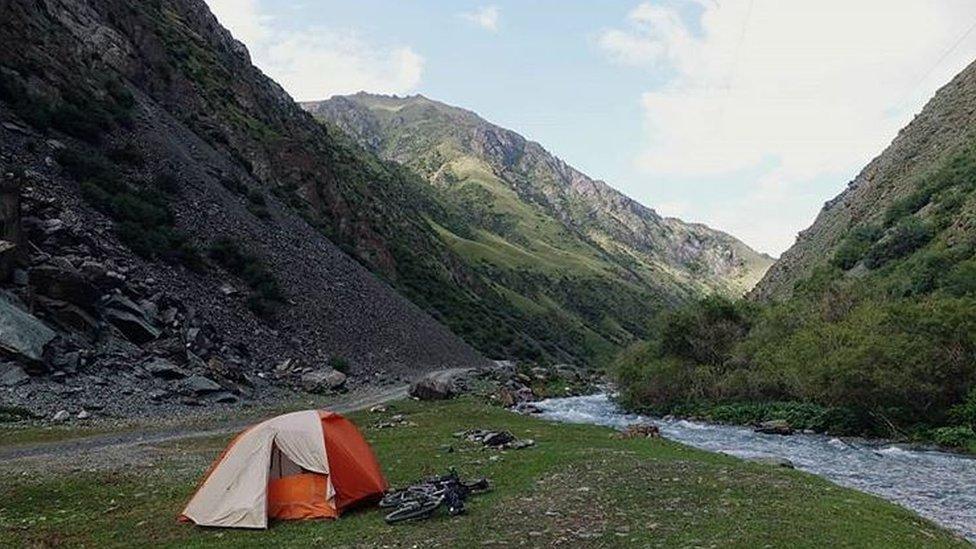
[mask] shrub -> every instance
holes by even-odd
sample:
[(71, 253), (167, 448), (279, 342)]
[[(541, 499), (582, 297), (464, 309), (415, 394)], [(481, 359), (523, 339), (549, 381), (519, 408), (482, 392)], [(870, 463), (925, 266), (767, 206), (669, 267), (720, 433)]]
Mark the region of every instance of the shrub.
[(349, 361), (343, 357), (336, 355), (334, 355), (327, 360), (327, 365), (333, 369), (342, 373), (347, 374), (352, 366)]
[(92, 177), (99, 176), (103, 178), (110, 177), (117, 180), (117, 177), (109, 163), (100, 155), (91, 151), (82, 151), (70, 148), (66, 148), (57, 151), (54, 156), (57, 161), (71, 177), (78, 181), (81, 181)]
[(168, 170), (162, 170), (155, 175), (152, 186), (156, 191), (170, 195), (175, 195), (180, 192), (180, 188), (178, 180), (175, 174)]
[(967, 397), (963, 401), (952, 408), (950, 412), (950, 418), (957, 423), (976, 428), (976, 385), (968, 391)]
[(915, 217), (907, 217), (901, 221), (886, 235), (871, 247), (865, 258), (865, 265), (872, 269), (877, 268), (892, 260), (906, 256), (928, 243), (933, 235), (930, 227)]
[(948, 293), (955, 296), (976, 295), (976, 260), (969, 260), (955, 265), (947, 274), (944, 281), (943, 286)]
[(210, 257), (230, 272), (245, 281), (254, 293), (248, 298), (248, 304), (255, 313), (262, 316), (266, 316), (274, 312), (280, 304), (284, 302), (284, 295), (276, 280), (257, 256), (251, 255), (241, 251), (236, 242), (226, 237), (222, 237), (213, 243), (210, 249)]
[(163, 191), (155, 189), (140, 189), (128, 185), (106, 159), (93, 151), (84, 153), (71, 149), (65, 149), (57, 152), (57, 159), (69, 174), (79, 180), (82, 197), (94, 207), (116, 221), (116, 232), (120, 240), (136, 254), (147, 259), (162, 259), (168, 261), (181, 262), (189, 268), (196, 270), (203, 266), (199, 254), (185, 236), (174, 227), (174, 217), (169, 207), (172, 196)]
[(72, 103), (62, 101), (51, 110), (51, 126), (67, 134), (91, 143), (99, 142), (103, 133), (113, 127), (112, 119), (102, 108), (90, 102), (86, 102), (85, 106), (80, 107)]
[(854, 267), (865, 255), (874, 244), (881, 236), (883, 232), (880, 228), (874, 225), (865, 225), (854, 228), (851, 232), (838, 247), (832, 260), (833, 264), (841, 269), (848, 270)]
[(46, 129), (51, 123), (51, 108), (48, 101), (32, 94), (23, 84), (19, 78), (3, 70), (0, 74), (0, 99), (4, 100), (16, 114), (29, 124), (40, 130)]
[(750, 306), (744, 302), (734, 302), (724, 297), (712, 296), (704, 299), (691, 306), (672, 312), (666, 313), (661, 323), (659, 344), (661, 356), (673, 356), (699, 363), (714, 365), (722, 365), (729, 356), (732, 347), (748, 333), (751, 325), (751, 315)]
[(36, 418), (35, 414), (24, 408), (17, 406), (0, 405), (0, 423), (15, 422)]
[(971, 426), (954, 426), (952, 427), (944, 427), (935, 429), (932, 434), (932, 439), (938, 444), (949, 447), (960, 448), (966, 448), (975, 443), (976, 443), (976, 433)]
[(144, 157), (137, 147), (135, 147), (132, 143), (128, 143), (120, 147), (113, 148), (107, 153), (107, 157), (114, 162), (140, 167), (144, 164)]

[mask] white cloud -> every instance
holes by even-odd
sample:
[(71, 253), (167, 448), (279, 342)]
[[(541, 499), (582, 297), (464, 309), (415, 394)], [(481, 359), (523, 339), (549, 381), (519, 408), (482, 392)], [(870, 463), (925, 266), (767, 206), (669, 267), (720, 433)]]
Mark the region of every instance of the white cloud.
[(496, 32), (499, 27), (500, 12), (497, 6), (482, 6), (471, 12), (467, 12), (460, 14), (462, 18), (490, 32)]
[(290, 34), (279, 41), (266, 47), (262, 56), (269, 74), (298, 100), (321, 99), (337, 94), (348, 94), (363, 90), (379, 93), (401, 93), (414, 89), (420, 83), (425, 59), (408, 47), (377, 49), (364, 42), (354, 33), (337, 33), (324, 29), (311, 29), (304, 32)]
[(254, 63), (280, 84), (298, 101), (324, 99), (337, 94), (346, 94), (362, 91), (391, 94), (403, 94), (416, 89), (422, 78), (425, 59), (409, 46), (381, 46), (365, 41), (354, 31), (312, 27), (297, 30), (280, 28), (272, 17), (261, 10), (258, 0), (206, 0), (209, 6), (220, 22), (248, 47)]
[[(976, 34), (933, 69), (934, 65), (976, 18), (976, 6), (967, 0), (924, 1), (920, 0), (722, 0), (678, 0), (640, 3), (618, 28), (604, 29), (595, 43), (615, 62), (644, 68), (665, 82), (644, 93), (640, 100), (646, 118), (647, 143), (636, 162), (649, 177), (710, 178), (748, 171), (759, 172), (748, 196), (728, 209), (696, 212), (705, 222), (720, 223), (737, 234), (755, 233), (752, 242), (767, 250), (781, 252), (829, 196), (811, 196), (805, 185), (826, 175), (836, 175), (838, 192), (847, 178), (881, 151), (938, 85), (963, 68), (976, 54)], [(780, 211), (796, 210), (796, 201), (803, 201), (805, 215), (774, 222)], [(761, 234), (755, 234), (756, 218), (767, 222)], [(700, 22), (688, 20), (700, 12)]]

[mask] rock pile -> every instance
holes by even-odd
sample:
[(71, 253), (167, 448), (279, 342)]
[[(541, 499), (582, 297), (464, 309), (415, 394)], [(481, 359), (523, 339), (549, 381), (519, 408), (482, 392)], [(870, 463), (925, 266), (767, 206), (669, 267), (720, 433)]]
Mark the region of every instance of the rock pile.
[(488, 448), (507, 450), (512, 449), (516, 450), (530, 447), (535, 445), (535, 441), (531, 439), (519, 439), (509, 431), (505, 430), (497, 431), (481, 429), (471, 429), (459, 432), (453, 434), (455, 438), (460, 438), (469, 442), (479, 443)]
[(529, 413), (534, 411), (531, 402), (555, 396), (569, 396), (593, 392), (602, 380), (599, 373), (581, 367), (565, 364), (542, 366), (518, 365), (512, 361), (495, 361), (492, 365), (482, 368), (459, 368), (432, 372), (414, 381), (410, 388), (410, 395), (421, 400), (435, 400), (448, 399), (466, 393), (482, 395), (506, 407)]

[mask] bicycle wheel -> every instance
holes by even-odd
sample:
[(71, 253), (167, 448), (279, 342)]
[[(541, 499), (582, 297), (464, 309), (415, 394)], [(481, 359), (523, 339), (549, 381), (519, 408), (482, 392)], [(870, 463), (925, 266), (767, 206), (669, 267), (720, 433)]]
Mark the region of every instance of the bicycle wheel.
[(388, 524), (412, 520), (419, 520), (429, 518), (440, 505), (443, 500), (439, 499), (437, 500), (430, 500), (422, 502), (415, 502), (404, 506), (386, 515), (385, 520)]

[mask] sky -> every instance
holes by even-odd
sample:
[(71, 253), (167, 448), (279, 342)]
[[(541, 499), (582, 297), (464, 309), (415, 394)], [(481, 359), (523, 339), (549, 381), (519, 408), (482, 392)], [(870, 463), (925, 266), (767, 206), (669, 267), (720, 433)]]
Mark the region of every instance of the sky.
[(298, 100), (312, 100), (361, 91), (400, 95), (417, 94), (475, 111), (487, 120), (525, 135), (591, 177), (601, 179), (656, 211), (730, 232), (758, 250), (777, 256), (794, 242), (798, 232), (811, 224), (824, 202), (837, 195), (860, 170), (887, 145), (940, 87), (976, 58), (976, 3), (971, 0), (605, 0), (519, 0), (482, 2), (461, 0), (206, 0), (220, 21), (250, 50), (253, 62)]

